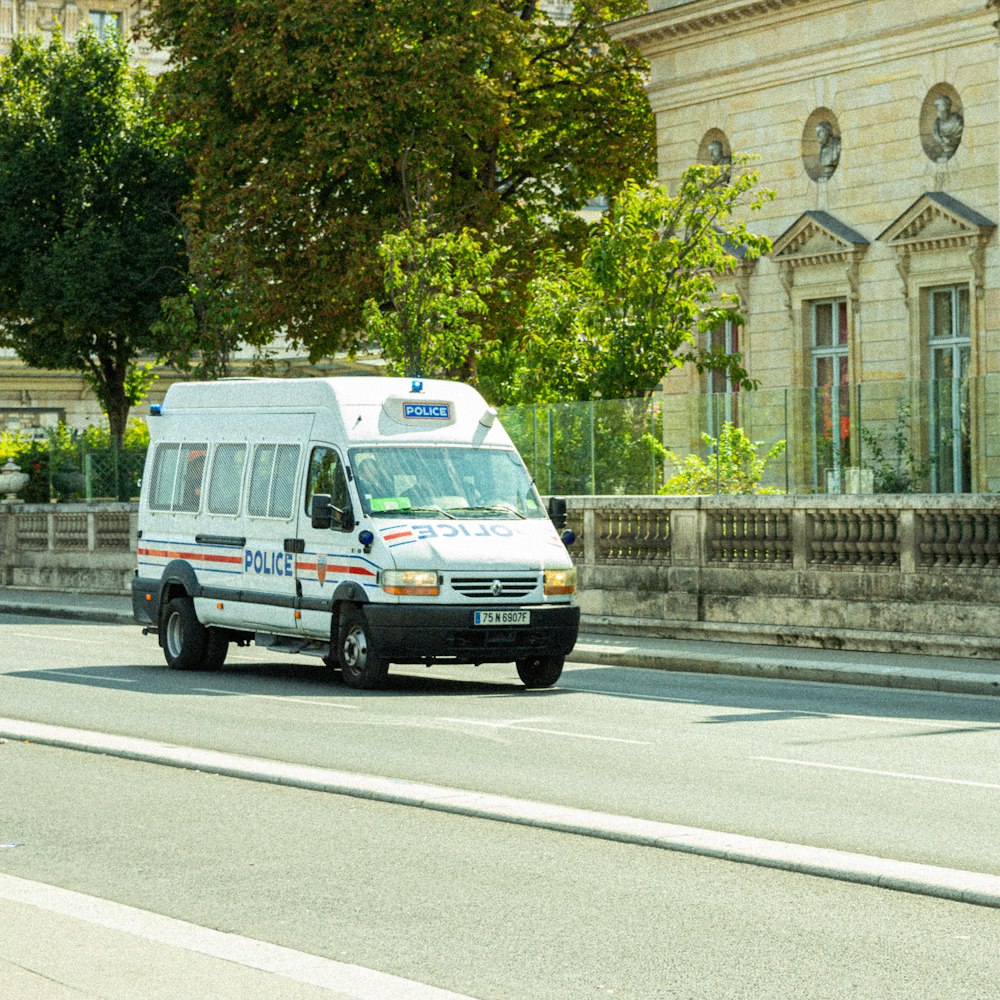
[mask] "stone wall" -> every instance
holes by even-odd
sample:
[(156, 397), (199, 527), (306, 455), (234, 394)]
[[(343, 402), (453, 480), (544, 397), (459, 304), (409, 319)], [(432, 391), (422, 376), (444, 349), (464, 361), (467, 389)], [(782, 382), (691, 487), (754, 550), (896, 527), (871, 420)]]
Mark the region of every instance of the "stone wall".
[(125, 503), (65, 504), (36, 504), (0, 503), (0, 586), (99, 594), (126, 594), (135, 568), (137, 505)]
[(570, 497), (569, 522), (579, 536), (573, 549), (580, 572), (580, 602), (586, 631), (882, 651), (935, 652), (945, 655), (1000, 657), (1000, 496), (918, 497)]
[[(580, 572), (580, 601), (585, 631), (881, 651), (935, 652), (944, 655), (1000, 657), (1000, 496), (805, 496), (754, 497), (569, 497), (567, 517), (578, 538), (571, 550)], [(0, 585), (88, 593), (127, 594), (135, 563), (136, 504), (0, 505)]]

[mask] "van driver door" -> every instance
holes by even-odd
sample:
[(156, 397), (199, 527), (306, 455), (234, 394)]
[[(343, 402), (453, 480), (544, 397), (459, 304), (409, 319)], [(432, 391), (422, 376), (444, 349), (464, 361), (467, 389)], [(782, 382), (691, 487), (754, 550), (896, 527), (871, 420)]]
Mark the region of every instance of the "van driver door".
[[(296, 557), (296, 573), (301, 611), (300, 628), (306, 634), (324, 639), (331, 638), (331, 603), (335, 593), (358, 588), (363, 592), (377, 584), (377, 567), (366, 556), (357, 538), (356, 514), (353, 510), (347, 483), (347, 471), (342, 453), (332, 445), (314, 443), (308, 456), (303, 506), (298, 511), (299, 525), (298, 535), (302, 550)], [(313, 527), (311, 515), (313, 499), (317, 494), (330, 496), (334, 514), (332, 526)]]

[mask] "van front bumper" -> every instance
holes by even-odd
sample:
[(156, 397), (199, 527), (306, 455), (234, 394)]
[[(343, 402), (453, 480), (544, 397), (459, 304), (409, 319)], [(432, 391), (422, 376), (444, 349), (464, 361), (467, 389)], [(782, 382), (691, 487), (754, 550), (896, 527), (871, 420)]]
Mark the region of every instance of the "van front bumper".
[[(362, 607), (379, 653), (393, 663), (419, 663), (439, 659), (465, 663), (506, 662), (543, 655), (564, 656), (573, 650), (579, 630), (580, 609), (571, 605), (535, 605), (522, 607), (479, 605), (474, 609), (417, 604), (395, 605), (369, 603)], [(474, 624), (474, 610), (529, 611), (530, 619), (527, 625), (501, 626), (478, 626)]]

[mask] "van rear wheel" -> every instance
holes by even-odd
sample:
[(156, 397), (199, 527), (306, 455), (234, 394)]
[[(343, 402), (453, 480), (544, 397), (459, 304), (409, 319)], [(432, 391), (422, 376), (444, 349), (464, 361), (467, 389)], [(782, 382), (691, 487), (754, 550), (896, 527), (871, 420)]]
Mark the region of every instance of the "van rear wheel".
[[(210, 641), (208, 630), (198, 621), (192, 600), (186, 596), (172, 598), (163, 611), (162, 644), (167, 666), (179, 670), (208, 669), (221, 665), (221, 661), (211, 664), (209, 655), (210, 651), (217, 660), (219, 652), (214, 635)], [(221, 657), (225, 658), (225, 648)]]
[(355, 608), (347, 613), (341, 628), (338, 647), (338, 657), (344, 683), (356, 689), (375, 689), (382, 685), (388, 672), (389, 662), (379, 655), (364, 614), (360, 609)]
[(540, 688), (549, 687), (555, 684), (561, 675), (564, 664), (564, 657), (548, 655), (543, 655), (515, 661), (519, 677), (526, 687), (533, 688)]

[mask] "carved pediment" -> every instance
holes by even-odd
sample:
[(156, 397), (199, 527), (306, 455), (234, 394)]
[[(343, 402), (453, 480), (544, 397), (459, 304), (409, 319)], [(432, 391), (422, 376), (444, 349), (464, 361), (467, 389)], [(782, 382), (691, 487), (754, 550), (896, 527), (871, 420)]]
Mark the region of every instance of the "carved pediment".
[(932, 250), (972, 245), (984, 242), (996, 227), (995, 223), (951, 196), (941, 192), (927, 192), (918, 199), (877, 238), (882, 241), (905, 251)]
[(857, 257), (869, 246), (869, 241), (859, 233), (829, 214), (821, 211), (808, 211), (801, 216), (774, 242), (771, 256), (775, 261), (796, 267), (839, 262)]
[(803, 5), (810, 0), (718, 0), (714, 3), (695, 4), (682, 0), (660, 5), (660, 8), (608, 24), (605, 28), (613, 39), (631, 44), (643, 51), (660, 42), (709, 32), (730, 31), (734, 24), (781, 13)]

